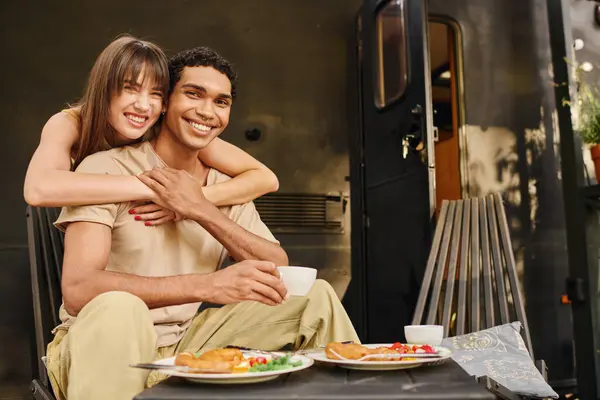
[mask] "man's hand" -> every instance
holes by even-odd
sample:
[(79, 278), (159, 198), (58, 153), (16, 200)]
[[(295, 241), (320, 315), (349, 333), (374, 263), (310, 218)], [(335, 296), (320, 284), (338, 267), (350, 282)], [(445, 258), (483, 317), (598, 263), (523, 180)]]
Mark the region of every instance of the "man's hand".
[(246, 260), (218, 271), (210, 275), (209, 284), (214, 294), (209, 301), (218, 304), (228, 304), (237, 303), (245, 301), (256, 301), (272, 306), (280, 304), (287, 296), (287, 290), (279, 278), (279, 274), (274, 263), (265, 261)]
[(168, 168), (155, 168), (137, 176), (140, 180), (155, 192), (159, 198), (154, 201), (158, 204), (175, 212), (184, 218), (189, 218), (194, 207), (198, 207), (208, 203), (203, 193), (201, 183), (197, 181), (194, 177), (185, 171), (177, 170)]

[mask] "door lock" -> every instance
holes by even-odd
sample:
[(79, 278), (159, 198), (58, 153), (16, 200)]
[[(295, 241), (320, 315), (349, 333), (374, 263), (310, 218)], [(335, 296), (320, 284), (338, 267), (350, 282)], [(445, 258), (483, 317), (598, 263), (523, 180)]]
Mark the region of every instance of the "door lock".
[(408, 134), (403, 137), (402, 142), (402, 146), (403, 158), (406, 159), (408, 155), (408, 151), (410, 147), (411, 148), (416, 149), (419, 143), (418, 139), (415, 135), (411, 134)]

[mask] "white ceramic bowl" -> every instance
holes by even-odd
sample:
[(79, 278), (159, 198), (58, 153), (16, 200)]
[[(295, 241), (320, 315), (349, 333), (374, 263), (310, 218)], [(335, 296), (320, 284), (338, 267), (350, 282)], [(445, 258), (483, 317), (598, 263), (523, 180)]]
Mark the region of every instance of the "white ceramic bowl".
[(282, 280), (287, 289), (289, 296), (305, 296), (311, 289), (316, 279), (317, 274), (317, 270), (313, 268), (294, 266), (281, 266), (277, 268), (280, 274)]
[(440, 325), (409, 325), (404, 327), (404, 331), (407, 343), (412, 344), (426, 344), (435, 346), (439, 346), (443, 338), (443, 327)]

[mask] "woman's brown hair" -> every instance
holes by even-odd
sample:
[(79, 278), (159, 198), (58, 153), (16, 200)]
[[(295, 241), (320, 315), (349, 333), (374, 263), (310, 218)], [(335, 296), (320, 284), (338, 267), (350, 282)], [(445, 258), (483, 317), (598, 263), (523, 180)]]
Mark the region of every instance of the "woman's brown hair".
[(109, 110), (111, 98), (121, 92), (127, 79), (137, 83), (140, 73), (144, 72), (143, 79), (153, 82), (160, 87), (163, 94), (163, 99), (167, 99), (169, 84), (168, 62), (165, 53), (155, 44), (127, 35), (118, 38), (108, 45), (97, 58), (89, 76), (87, 84), (82, 97), (73, 107), (77, 110), (80, 132), (79, 139), (73, 150), (74, 160), (74, 168), (87, 156), (96, 152), (110, 148), (115, 144), (116, 132), (109, 122)]

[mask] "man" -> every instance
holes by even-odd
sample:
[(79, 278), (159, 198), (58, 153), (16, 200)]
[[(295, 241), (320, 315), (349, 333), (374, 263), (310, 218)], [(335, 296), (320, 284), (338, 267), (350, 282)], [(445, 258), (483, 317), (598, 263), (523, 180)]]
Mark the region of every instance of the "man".
[[(134, 219), (127, 203), (64, 208), (56, 225), (66, 228), (62, 283), (64, 304), (61, 308), (62, 325), (57, 328), (55, 339), (48, 347), (48, 370), (55, 391), (61, 399), (129, 399), (158, 379), (155, 375), (128, 367), (129, 364), (171, 356), (180, 352), (234, 345), (272, 350), (290, 345), (296, 348), (317, 347), (330, 341), (359, 340), (342, 306), (331, 287), (318, 279), (308, 296), (288, 298), (275, 266), (288, 264), (287, 255), (261, 220), (252, 203), (219, 209), (203, 198), (201, 186), (226, 181), (228, 177), (200, 163), (197, 154), (226, 128), (235, 91), (235, 75), (230, 64), (210, 48), (198, 48), (177, 54), (170, 60), (171, 88), (167, 112), (162, 121), (159, 136), (153, 141), (94, 154), (83, 161), (77, 170), (81, 172), (136, 175), (157, 192), (162, 204), (183, 216), (185, 220), (149, 228)], [(210, 308), (196, 315), (200, 302), (224, 304), (222, 308)], [(224, 269), (217, 269), (227, 257), (238, 262)]]

